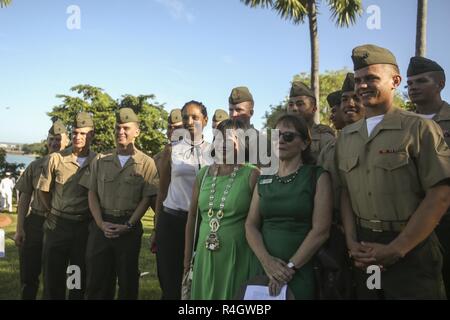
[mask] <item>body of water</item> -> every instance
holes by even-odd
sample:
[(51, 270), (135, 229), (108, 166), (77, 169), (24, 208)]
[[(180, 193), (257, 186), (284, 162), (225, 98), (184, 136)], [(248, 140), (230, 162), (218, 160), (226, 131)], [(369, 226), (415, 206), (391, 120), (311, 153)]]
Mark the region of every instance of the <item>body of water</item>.
[(6, 154), (6, 161), (9, 163), (21, 163), (25, 164), (25, 167), (29, 165), (31, 162), (35, 160), (35, 157), (30, 155), (9, 154)]

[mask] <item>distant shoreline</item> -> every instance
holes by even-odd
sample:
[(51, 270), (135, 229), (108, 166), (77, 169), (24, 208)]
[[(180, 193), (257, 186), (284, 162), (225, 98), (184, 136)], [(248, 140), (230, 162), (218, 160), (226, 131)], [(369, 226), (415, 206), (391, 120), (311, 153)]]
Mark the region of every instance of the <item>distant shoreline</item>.
[(22, 151), (6, 151), (6, 154), (17, 155), (27, 156), (32, 157), (36, 157), (39, 155), (35, 154), (26, 154)]

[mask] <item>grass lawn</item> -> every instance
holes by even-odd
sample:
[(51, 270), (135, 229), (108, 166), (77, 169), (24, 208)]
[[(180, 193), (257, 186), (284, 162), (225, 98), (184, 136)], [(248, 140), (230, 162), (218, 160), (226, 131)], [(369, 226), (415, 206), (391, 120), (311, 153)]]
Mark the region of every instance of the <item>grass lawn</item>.
[[(18, 250), (13, 241), (16, 225), (16, 220), (17, 216), (15, 213), (9, 215), (13, 222), (12, 224), (4, 228), (6, 236), (5, 243), (5, 257), (0, 258), (0, 300), (10, 299), (20, 299), (20, 286), (19, 263)], [(139, 299), (148, 300), (159, 300), (161, 295), (159, 284), (156, 273), (156, 262), (155, 255), (151, 254), (149, 246), (150, 231), (153, 227), (152, 217), (153, 213), (150, 209), (145, 215), (143, 219), (144, 233), (142, 240), (142, 245), (140, 255), (139, 266), (141, 273), (148, 273), (140, 278), (140, 286)], [(38, 296), (38, 300), (42, 295), (42, 284)]]

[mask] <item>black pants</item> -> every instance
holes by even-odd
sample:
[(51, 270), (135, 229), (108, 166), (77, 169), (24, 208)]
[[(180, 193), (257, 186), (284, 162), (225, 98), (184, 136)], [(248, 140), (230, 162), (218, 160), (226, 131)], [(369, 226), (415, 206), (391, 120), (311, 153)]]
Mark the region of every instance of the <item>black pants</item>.
[(157, 271), (162, 293), (161, 299), (166, 300), (181, 300), (181, 285), (183, 274), (184, 253), (185, 235), (185, 230), (187, 219), (187, 213), (179, 210), (179, 214), (173, 214), (163, 211), (158, 218), (156, 236), (157, 254), (156, 252), (157, 264)]
[(79, 300), (84, 299), (85, 285), (85, 258), (88, 233), (88, 227), (89, 221), (75, 221), (62, 218), (50, 214), (47, 218), (44, 224), (44, 238), (43, 255), (44, 277), (44, 299), (63, 300), (66, 298), (67, 279), (67, 269), (69, 265), (73, 265), (78, 266), (81, 273), (81, 285), (80, 290), (76, 288), (69, 290), (69, 300)]
[[(441, 299), (445, 299), (445, 291), (442, 278), (442, 257), (437, 236), (433, 232), (429, 237), (413, 249), (403, 258), (394, 264), (386, 268), (386, 271), (381, 271), (381, 289), (375, 289), (371, 290), (367, 288), (367, 280), (371, 275), (359, 269), (354, 269), (354, 276), (356, 287), (356, 294), (358, 299)], [(358, 228), (358, 240), (361, 241), (387, 244), (397, 237), (399, 233), (391, 232), (375, 232), (368, 229)]]
[(450, 213), (446, 213), (448, 214), (444, 215), (439, 224), (436, 228), (436, 233), (443, 250), (443, 267), (442, 272), (444, 283), (446, 290), (447, 298), (450, 299)]
[(33, 211), (26, 217), (24, 223), (24, 228), (26, 239), (19, 251), (20, 267), (21, 291), (21, 298), (24, 300), (35, 300), (36, 298), (39, 287), (39, 277), (41, 272), (42, 266), (43, 233), (43, 225), (46, 217), (33, 213)]
[[(110, 300), (114, 298), (116, 279), (116, 274), (119, 286), (118, 299), (123, 300), (134, 300), (138, 299), (140, 273), (138, 263), (143, 231), (141, 222), (137, 223), (135, 227), (118, 238), (112, 239), (105, 238), (103, 231), (101, 231), (93, 220), (89, 228), (90, 232), (86, 253), (87, 279), (87, 284), (86, 299), (95, 299)], [(104, 216), (104, 221), (118, 224), (122, 224), (128, 221), (129, 217), (115, 218), (117, 217)]]

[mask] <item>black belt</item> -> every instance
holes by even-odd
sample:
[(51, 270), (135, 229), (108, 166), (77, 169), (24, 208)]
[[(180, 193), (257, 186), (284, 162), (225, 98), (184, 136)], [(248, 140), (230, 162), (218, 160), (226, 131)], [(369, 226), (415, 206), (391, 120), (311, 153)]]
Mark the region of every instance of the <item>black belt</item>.
[(163, 206), (163, 211), (169, 214), (176, 216), (182, 217), (186, 217), (188, 213), (187, 211), (181, 210), (177, 210), (173, 209)]
[(36, 208), (31, 208), (31, 213), (29, 214), (34, 214), (39, 216), (46, 217), (48, 215), (48, 211), (44, 211), (35, 209)]
[(358, 217), (356, 217), (356, 224), (361, 227), (367, 229), (369, 229), (375, 232), (383, 232), (385, 231), (400, 232), (405, 228), (408, 222), (409, 221), (391, 221), (371, 220), (365, 219)]
[(52, 214), (56, 216), (60, 217), (64, 219), (75, 221), (79, 221), (79, 222), (88, 220), (90, 212), (88, 211), (87, 211), (83, 214), (76, 214), (68, 213), (52, 208), (50, 212)]
[(125, 210), (107, 209), (101, 208), (101, 210), (103, 214), (112, 216), (117, 217), (122, 217), (131, 216), (134, 212), (134, 210)]

